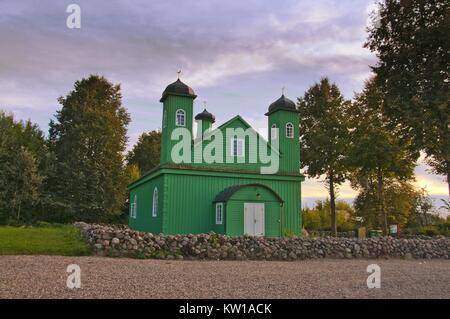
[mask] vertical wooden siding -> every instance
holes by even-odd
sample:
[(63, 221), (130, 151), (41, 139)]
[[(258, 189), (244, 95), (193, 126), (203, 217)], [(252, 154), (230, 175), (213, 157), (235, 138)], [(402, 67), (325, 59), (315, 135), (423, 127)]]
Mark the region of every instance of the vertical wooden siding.
[[(130, 228), (142, 231), (154, 233), (160, 233), (164, 230), (162, 229), (163, 219), (163, 199), (165, 195), (163, 179), (162, 175), (149, 181), (130, 191), (130, 204), (133, 200), (135, 195), (137, 195), (137, 210), (136, 219), (129, 217), (129, 224)], [(156, 218), (152, 216), (153, 200), (153, 191), (156, 186), (158, 190), (158, 210)]]
[[(166, 202), (164, 220), (164, 232), (171, 234), (202, 233), (216, 229), (214, 216), (215, 212), (215, 207), (213, 201), (216, 195), (226, 188), (235, 185), (239, 185), (255, 183), (266, 185), (282, 197), (285, 202), (282, 208), (282, 232), (291, 231), (298, 235), (300, 231), (300, 181), (273, 180), (261, 179), (246, 177), (244, 173), (239, 177), (231, 177), (208, 175), (209, 176), (195, 175), (188, 175), (168, 174), (166, 178)], [(228, 208), (226, 206), (225, 215)]]

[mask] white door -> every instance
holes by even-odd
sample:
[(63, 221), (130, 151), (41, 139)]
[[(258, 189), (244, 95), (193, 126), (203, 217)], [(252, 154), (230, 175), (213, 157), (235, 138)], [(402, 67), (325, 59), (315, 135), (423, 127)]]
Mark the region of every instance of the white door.
[(244, 234), (251, 235), (255, 234), (254, 233), (254, 211), (253, 207), (251, 203), (244, 203)]
[(244, 203), (244, 233), (249, 235), (256, 236), (264, 236), (264, 230), (265, 226), (264, 221), (264, 203)]
[(262, 203), (257, 203), (259, 204), (254, 204), (255, 206), (255, 231), (254, 235), (259, 236), (264, 236), (264, 230), (265, 226), (264, 219), (264, 204)]

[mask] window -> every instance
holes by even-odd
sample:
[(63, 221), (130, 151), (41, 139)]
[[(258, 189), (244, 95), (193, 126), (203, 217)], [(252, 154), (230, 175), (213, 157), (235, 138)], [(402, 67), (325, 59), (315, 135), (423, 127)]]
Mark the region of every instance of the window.
[(185, 111), (180, 109), (176, 111), (176, 125), (179, 126), (185, 126)]
[(158, 205), (158, 189), (155, 187), (153, 194), (153, 198), (152, 213), (152, 217), (157, 217)]
[(242, 139), (233, 138), (231, 145), (231, 152), (232, 156), (244, 157), (244, 140)]
[(223, 222), (223, 203), (216, 203), (216, 224), (222, 224)]
[(133, 200), (134, 201), (130, 203), (130, 217), (132, 218), (136, 218), (137, 212), (137, 195), (135, 195)]
[(286, 126), (286, 137), (289, 138), (293, 138), (294, 136), (294, 131), (292, 123), (287, 123)]
[(271, 128), (271, 139), (276, 139), (277, 137), (277, 129), (276, 124), (273, 124)]

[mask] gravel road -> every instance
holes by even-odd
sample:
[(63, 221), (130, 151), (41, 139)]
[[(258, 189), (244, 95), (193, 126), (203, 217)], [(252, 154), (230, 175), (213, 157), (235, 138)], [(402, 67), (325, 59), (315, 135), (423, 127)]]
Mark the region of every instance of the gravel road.
[[(120, 259), (96, 257), (22, 256), (0, 256), (0, 298), (450, 298), (450, 260), (309, 260), (296, 262), (232, 261), (179, 261)], [(367, 276), (366, 267), (374, 262), (381, 267), (381, 289), (368, 289), (366, 283)], [(73, 263), (81, 266), (81, 289), (70, 289), (66, 287), (67, 276), (66, 269), (68, 265)]]

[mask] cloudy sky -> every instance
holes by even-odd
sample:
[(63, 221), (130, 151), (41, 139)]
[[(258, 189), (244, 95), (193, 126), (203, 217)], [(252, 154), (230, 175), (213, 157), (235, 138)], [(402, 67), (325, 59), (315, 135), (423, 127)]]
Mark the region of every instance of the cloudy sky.
[[(205, 100), (209, 111), (215, 113), (218, 125), (238, 113), (258, 129), (265, 129), (267, 125), (264, 114), (269, 104), (280, 96), (282, 87), (286, 87), (286, 95), (292, 99), (302, 95), (307, 88), (326, 75), (338, 84), (345, 96), (349, 99), (362, 88), (363, 82), (370, 74), (369, 66), (376, 63), (375, 57), (362, 47), (365, 40), (368, 15), (374, 8), (373, 0), (224, 1), (208, 0), (159, 1), (137, 0), (132, 1), (110, 0), (0, 0), (0, 108), (14, 113), (17, 119), (31, 119), (47, 132), (49, 121), (58, 108), (57, 98), (68, 93), (76, 80), (92, 74), (99, 74), (122, 86), (123, 103), (131, 114), (132, 122), (129, 127), (130, 147), (142, 132), (160, 128), (162, 109), (159, 99), (164, 87), (175, 80), (177, 70), (182, 68), (182, 80), (193, 88), (197, 94), (195, 112), (200, 111)], [(419, 165), (416, 170), (418, 186), (427, 188), (431, 195), (446, 197), (447, 189), (442, 177), (429, 174), (425, 165)], [(310, 199), (326, 197), (326, 191), (320, 180), (307, 180), (303, 189), (303, 196)], [(81, 29), (68, 29), (66, 8), (71, 2), (81, 6)], [(355, 194), (348, 185), (342, 185), (340, 192), (341, 198), (352, 198)]]

